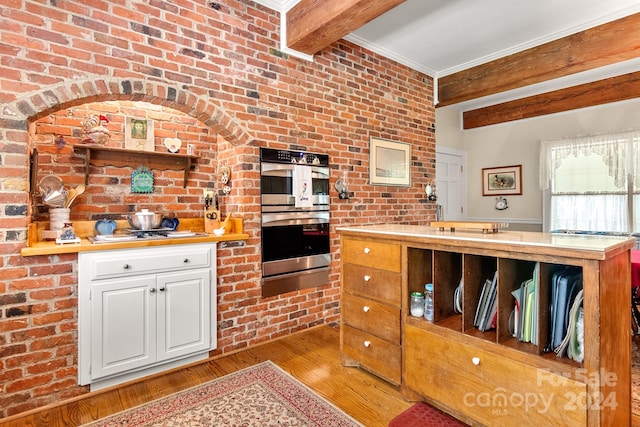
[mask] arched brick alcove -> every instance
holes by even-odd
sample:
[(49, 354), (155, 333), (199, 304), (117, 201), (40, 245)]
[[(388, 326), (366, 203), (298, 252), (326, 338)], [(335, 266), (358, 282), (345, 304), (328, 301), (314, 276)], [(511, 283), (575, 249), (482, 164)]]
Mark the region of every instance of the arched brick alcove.
[(61, 109), (89, 102), (111, 100), (132, 100), (143, 101), (172, 108), (194, 117), (212, 128), (222, 137), (234, 146), (251, 144), (254, 138), (250, 133), (226, 114), (223, 107), (211, 101), (205, 93), (196, 93), (186, 88), (165, 83), (135, 79), (107, 79), (98, 78), (82, 81), (77, 81), (43, 89), (35, 93), (30, 94), (4, 106), (0, 117), (6, 128), (26, 130), (29, 122)]

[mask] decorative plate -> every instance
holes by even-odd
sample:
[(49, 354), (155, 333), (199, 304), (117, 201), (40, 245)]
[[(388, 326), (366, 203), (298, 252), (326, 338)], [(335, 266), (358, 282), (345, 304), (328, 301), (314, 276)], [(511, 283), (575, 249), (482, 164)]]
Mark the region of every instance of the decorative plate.
[(177, 230), (176, 229), (180, 221), (176, 218), (170, 218), (166, 217), (162, 219), (161, 223), (161, 227), (166, 228), (173, 230)]
[(168, 151), (172, 153), (177, 153), (180, 149), (182, 145), (182, 141), (178, 138), (165, 138), (164, 140), (164, 144)]
[(95, 225), (95, 229), (98, 233), (100, 235), (112, 235), (116, 229), (117, 227), (116, 223), (112, 220), (106, 219), (101, 219), (103, 220), (98, 220)]

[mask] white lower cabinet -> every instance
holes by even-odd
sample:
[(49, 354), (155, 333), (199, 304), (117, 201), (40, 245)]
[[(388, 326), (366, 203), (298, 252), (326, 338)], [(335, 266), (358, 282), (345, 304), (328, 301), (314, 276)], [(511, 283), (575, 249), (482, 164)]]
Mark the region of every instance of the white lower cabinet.
[(215, 282), (215, 244), (199, 244), (139, 249), (81, 253), (79, 259), (79, 384), (92, 384), (92, 389), (98, 389), (205, 358), (216, 345), (215, 328)]

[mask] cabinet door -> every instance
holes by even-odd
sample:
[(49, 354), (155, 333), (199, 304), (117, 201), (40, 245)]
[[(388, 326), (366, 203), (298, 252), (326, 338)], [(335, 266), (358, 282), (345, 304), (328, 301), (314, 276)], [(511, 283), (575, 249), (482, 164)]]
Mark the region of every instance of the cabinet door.
[(134, 369), (154, 363), (156, 359), (156, 287), (155, 276), (119, 279), (91, 285), (91, 376), (94, 380)]
[(169, 359), (209, 349), (210, 345), (210, 293), (209, 270), (195, 270), (197, 271), (163, 275), (157, 276), (158, 300), (158, 361)]

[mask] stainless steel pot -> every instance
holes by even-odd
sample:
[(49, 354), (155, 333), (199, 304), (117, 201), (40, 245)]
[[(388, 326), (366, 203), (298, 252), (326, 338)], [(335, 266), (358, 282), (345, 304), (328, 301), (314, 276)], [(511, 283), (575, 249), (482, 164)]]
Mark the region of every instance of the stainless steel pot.
[(127, 220), (132, 227), (139, 230), (150, 230), (158, 227), (162, 220), (162, 214), (158, 214), (151, 212), (150, 213), (147, 209), (143, 209), (139, 212), (137, 212), (133, 215), (127, 216)]

